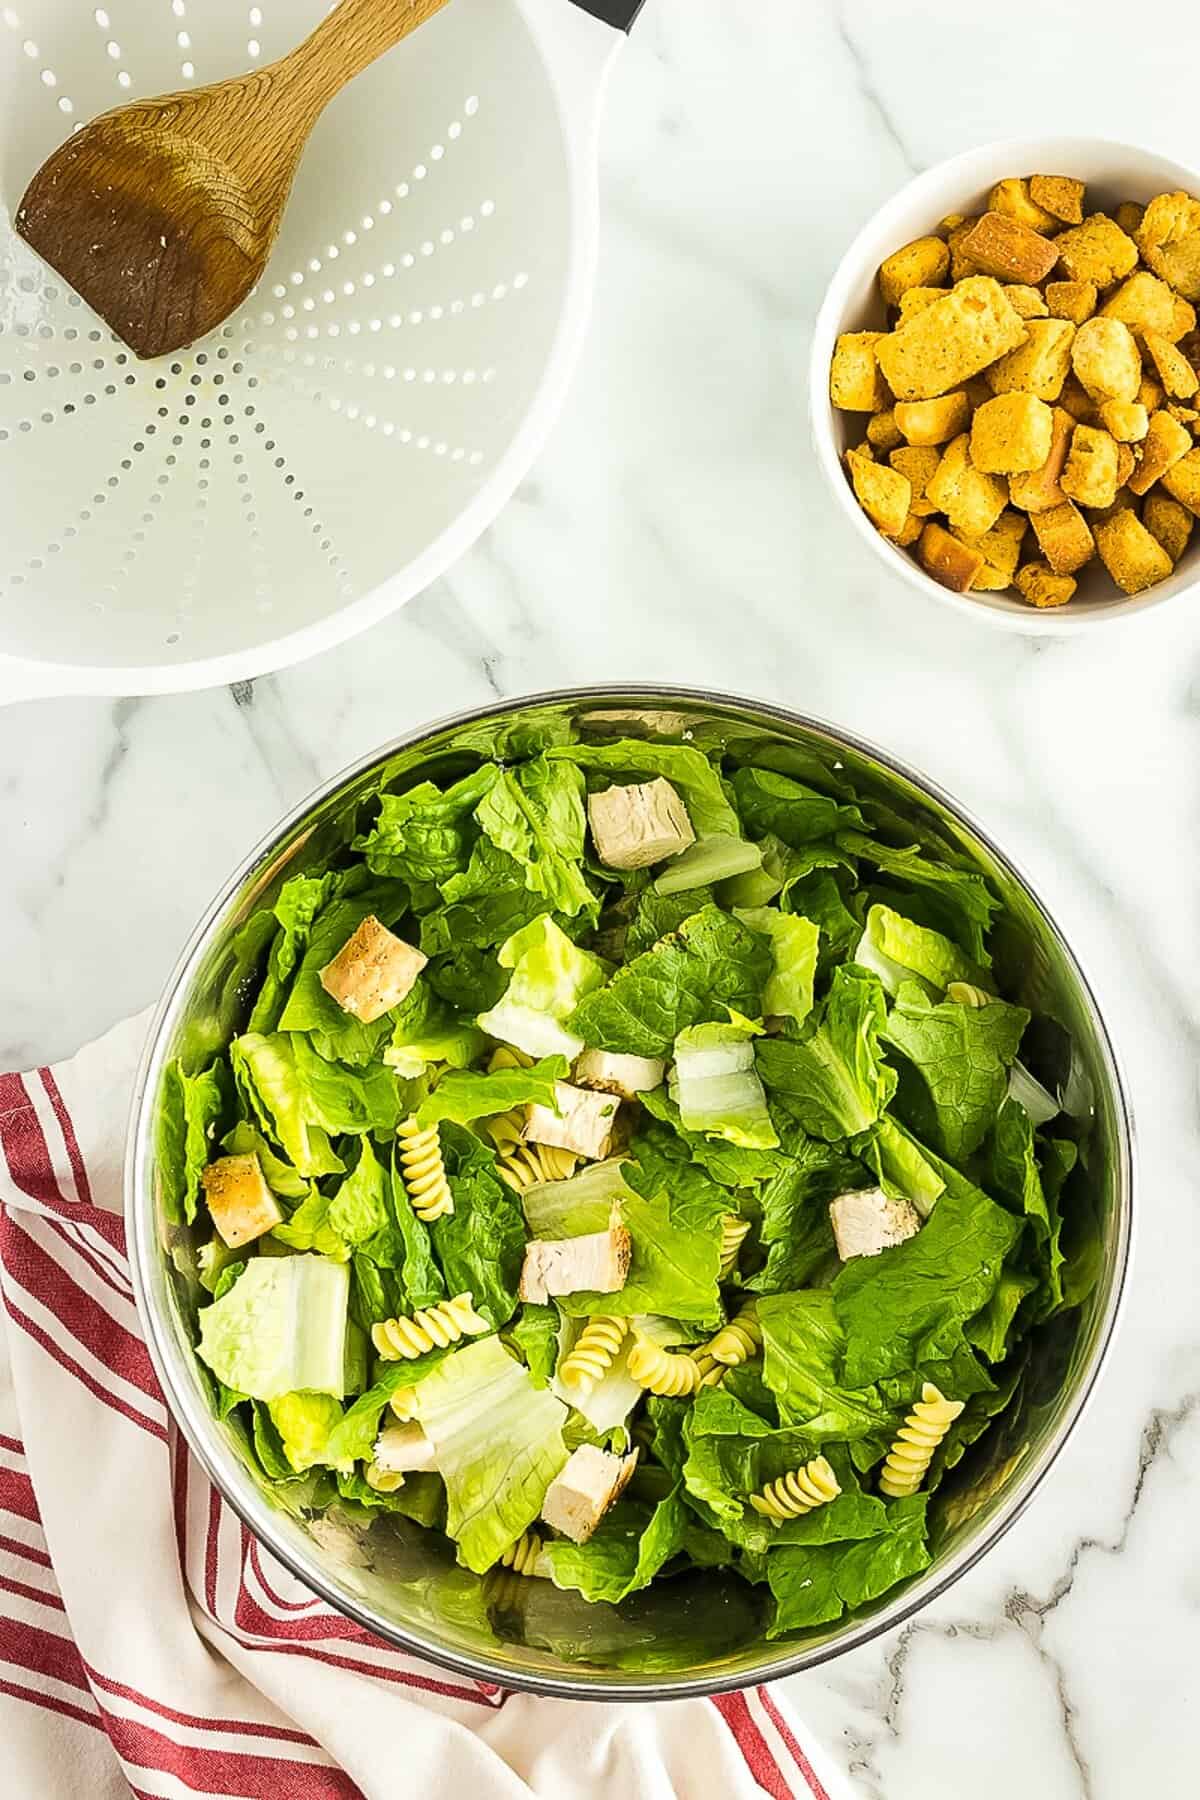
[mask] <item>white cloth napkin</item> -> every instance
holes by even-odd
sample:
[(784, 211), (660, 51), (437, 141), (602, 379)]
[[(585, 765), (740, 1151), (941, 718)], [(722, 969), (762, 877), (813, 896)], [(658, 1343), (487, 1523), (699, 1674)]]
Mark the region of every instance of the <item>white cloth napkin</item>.
[(696, 1800), (719, 1793), (737, 1800), (837, 1800), (847, 1792), (781, 1699), (765, 1687), (707, 1700), (628, 1707), (538, 1699), (453, 1675), (389, 1647), (325, 1606), (248, 1534), (194, 1461), (168, 1415), (138, 1328), (120, 1218), (122, 1145), (133, 1072), (148, 1021), (128, 1021), (57, 1068), (0, 1076), (0, 1677), (4, 1792), (24, 1796), (270, 1796), (274, 1800), (375, 1800), (412, 1793), (508, 1800)]

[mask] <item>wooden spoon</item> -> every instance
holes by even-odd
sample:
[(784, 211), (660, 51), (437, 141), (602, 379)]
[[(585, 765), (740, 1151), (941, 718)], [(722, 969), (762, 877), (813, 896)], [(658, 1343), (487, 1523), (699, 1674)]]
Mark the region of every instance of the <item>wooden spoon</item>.
[(446, 0), (342, 0), (301, 45), (278, 62), (224, 82), (130, 104), (104, 115), (75, 133), (48, 159), (30, 183), (16, 215), (16, 229), (141, 358), (165, 355), (209, 333), (243, 302), (263, 273), (279, 228), (301, 153), (320, 113), (342, 87), (441, 8)]

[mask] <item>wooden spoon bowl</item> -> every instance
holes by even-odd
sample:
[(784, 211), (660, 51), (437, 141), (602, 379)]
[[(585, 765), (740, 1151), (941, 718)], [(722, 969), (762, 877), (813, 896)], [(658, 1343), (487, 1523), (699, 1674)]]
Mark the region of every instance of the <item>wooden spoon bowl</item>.
[(244, 302), (262, 276), (274, 243), (304, 146), (324, 107), (348, 82), (442, 7), (447, 0), (344, 0), (296, 50), (272, 65), (223, 82), (128, 105), (103, 115), (70, 137), (35, 174), (18, 208), (15, 228), (141, 358), (170, 354), (213, 330)]

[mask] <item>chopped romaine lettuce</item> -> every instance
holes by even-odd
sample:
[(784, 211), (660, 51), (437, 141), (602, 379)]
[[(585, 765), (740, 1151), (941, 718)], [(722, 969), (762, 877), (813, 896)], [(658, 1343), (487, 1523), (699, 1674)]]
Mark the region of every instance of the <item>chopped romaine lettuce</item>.
[(759, 846), (743, 838), (722, 834), (716, 834), (703, 838), (673, 858), (654, 882), (655, 891), (663, 896), (703, 887), (760, 870), (762, 863), (762, 852)]
[(755, 1069), (754, 1039), (734, 1025), (708, 1024), (685, 1029), (675, 1039), (674, 1060), (669, 1076), (669, 1091), (686, 1129), (725, 1139), (739, 1147), (758, 1150), (774, 1148), (780, 1143), (768, 1113), (763, 1085)]
[(802, 1024), (812, 1009), (814, 981), (817, 967), (820, 932), (819, 926), (801, 915), (781, 912), (767, 907), (735, 908), (735, 915), (740, 921), (769, 939), (772, 947), (773, 966), (763, 991), (763, 1013), (765, 1017), (788, 1018)]
[(346, 1266), (322, 1257), (299, 1255), (280, 1258), (254, 1257), (229, 1292), (199, 1312), (199, 1354), (224, 1385), (256, 1399), (268, 1402), (302, 1389), (340, 1399), (344, 1393), (348, 1282)]
[(548, 914), (542, 914), (507, 940), (496, 954), (500, 967), (514, 971), (507, 989), (498, 1004), (478, 1017), (481, 1029), (534, 1057), (565, 1056), (572, 1061), (584, 1047), (584, 1038), (566, 1027), (568, 1021), (586, 995), (603, 985), (606, 971), (600, 959), (575, 945)]

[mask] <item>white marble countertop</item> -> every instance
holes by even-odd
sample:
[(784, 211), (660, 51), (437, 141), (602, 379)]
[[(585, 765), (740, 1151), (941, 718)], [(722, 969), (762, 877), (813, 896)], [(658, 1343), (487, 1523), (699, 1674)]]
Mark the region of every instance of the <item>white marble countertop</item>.
[(1200, 1570), (1194, 1548), (1200, 1461), (1196, 1048), (1200, 1036), (1195, 849), (1199, 629), (1192, 602), (1062, 643), (1002, 635), (923, 603), (870, 558), (831, 509), (807, 450), (803, 389), (808, 337), (825, 280), (857, 224), (912, 171), (992, 136), (1102, 130), (1187, 158), (1195, 136), (1195, 7), (1162, 0), (1143, 23), (1113, 0), (1081, 8), (1018, 0), (991, 9), (940, 1), (650, 0), (613, 82), (603, 165), (604, 240), (595, 325), (570, 402), (545, 454), (497, 525), (455, 571), (381, 628), (320, 661), (239, 689), (168, 699), (34, 704), (0, 714), (0, 1068), (58, 1057), (153, 997), (201, 908), (251, 842), (320, 779), (394, 733), (459, 707), (552, 685), (636, 678), (714, 685), (791, 704), (854, 728), (930, 772), (975, 811), (1034, 876), (1092, 975), (1126, 1064), (1139, 1121), (1142, 1221), (1134, 1284), (1118, 1345), (1097, 1400), (1029, 1512), (975, 1572), (904, 1630), (791, 1683), (796, 1701), (870, 1800), (1078, 1800), (1194, 1795), (1192, 1692), (1200, 1647)]

